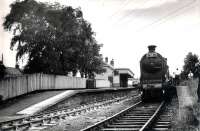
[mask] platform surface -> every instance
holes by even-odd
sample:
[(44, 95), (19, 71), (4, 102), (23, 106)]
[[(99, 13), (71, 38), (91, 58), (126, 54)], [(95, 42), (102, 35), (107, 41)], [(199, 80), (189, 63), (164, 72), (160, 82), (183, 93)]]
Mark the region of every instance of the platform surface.
[(26, 95), (15, 99), (16, 100), (9, 101), (6, 103), (2, 105), (1, 104), (0, 111), (0, 121), (3, 121), (8, 120), (13, 118), (17, 118), (21, 116), (22, 115), (17, 115), (16, 113), (25, 109), (40, 102), (55, 96), (66, 91), (61, 90), (63, 91), (59, 90), (61, 91), (48, 91), (36, 93)]
[(10, 101), (10, 102), (0, 106), (0, 122), (2, 121), (6, 121), (14, 119), (19, 118), (36, 113), (45, 109), (61, 101), (78, 93), (95, 92), (109, 91), (124, 90), (128, 90), (130, 89), (110, 88), (104, 88), (102, 89), (90, 89), (72, 90), (66, 90), (48, 91), (42, 92), (29, 94), (15, 99), (15, 100)]
[(61, 93), (51, 97), (52, 98), (49, 98), (33, 105), (31, 105), (31, 106), (16, 113), (16, 114), (21, 115), (32, 115), (49, 107), (56, 104), (57, 103), (65, 99), (66, 98), (71, 96), (75, 94), (78, 91), (72, 90), (67, 90), (69, 91), (65, 91)]

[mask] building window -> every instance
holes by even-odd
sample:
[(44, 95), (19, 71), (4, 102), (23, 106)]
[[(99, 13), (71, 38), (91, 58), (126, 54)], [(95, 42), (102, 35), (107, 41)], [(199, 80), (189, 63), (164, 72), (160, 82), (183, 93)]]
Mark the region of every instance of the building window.
[(115, 76), (120, 74), (119, 73), (119, 72), (115, 70), (114, 73)]

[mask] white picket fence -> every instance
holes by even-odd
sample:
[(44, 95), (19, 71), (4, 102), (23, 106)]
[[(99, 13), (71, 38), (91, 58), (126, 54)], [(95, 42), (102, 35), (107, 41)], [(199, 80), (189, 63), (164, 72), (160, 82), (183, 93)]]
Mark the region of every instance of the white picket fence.
[(0, 96), (2, 100), (5, 100), (11, 98), (28, 93), (34, 91), (39, 90), (58, 89), (85, 88), (86, 88), (86, 79), (84, 78), (73, 77), (69, 77), (58, 75), (39, 74), (32, 74), (30, 75), (23, 75), (25, 76), (7, 78), (0, 81)]

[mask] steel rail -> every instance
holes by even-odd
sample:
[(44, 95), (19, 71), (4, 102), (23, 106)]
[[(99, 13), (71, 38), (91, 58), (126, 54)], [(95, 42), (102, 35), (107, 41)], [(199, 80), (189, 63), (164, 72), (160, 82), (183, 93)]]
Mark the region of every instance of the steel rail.
[(165, 102), (163, 101), (159, 106), (157, 109), (151, 117), (145, 124), (146, 125), (142, 125), (144, 126), (138, 131), (143, 131), (149, 128), (149, 127), (155, 119), (163, 106)]
[[(98, 101), (91, 103), (86, 104), (75, 107), (74, 108), (64, 107), (57, 109), (49, 110), (42, 112), (41, 112), (35, 115), (41, 115), (53, 113), (56, 111), (64, 111), (62, 110), (69, 111), (67, 110), (72, 111), (78, 109), (80, 109), (82, 107), (83, 108), (87, 106), (89, 106), (95, 104), (100, 104), (105, 102), (106, 101), (113, 101), (113, 99), (108, 99), (106, 100)], [(117, 99), (120, 100), (124, 98), (127, 99), (127, 97), (120, 97), (118, 98), (114, 98), (116, 101)], [(133, 97), (138, 97), (138, 95), (132, 95), (134, 96), (130, 96)]]
[[(116, 119), (121, 117), (122, 116), (123, 116), (130, 111), (136, 107), (140, 104), (142, 104), (141, 100), (140, 102), (137, 103), (132, 106), (125, 109), (116, 114), (115, 115), (108, 118), (93, 125), (87, 127), (81, 130), (82, 131), (95, 131), (101, 129), (99, 128), (104, 128), (107, 124), (111, 123)], [(155, 111), (151, 116), (139, 130), (139, 131), (143, 131), (149, 128), (157, 116), (163, 106), (165, 102), (164, 101), (160, 103), (162, 104), (159, 104), (158, 109), (157, 107)]]
[[(78, 109), (69, 111), (63, 110), (61, 112), (61, 110), (49, 113), (39, 114), (40, 115), (36, 114), (31, 116), (25, 116), (25, 117), (12, 120), (1, 122), (0, 123), (0, 130), (4, 131), (14, 129), (14, 130), (18, 130), (18, 128), (23, 127), (29, 126), (27, 127), (29, 127), (36, 123), (44, 124), (45, 121), (51, 122), (52, 119), (59, 119), (65, 117), (71, 116), (75, 116), (77, 114), (81, 114), (82, 112), (86, 112), (91, 110), (97, 108), (97, 109), (103, 106), (105, 106), (111, 104), (115, 102), (121, 101), (130, 98), (128, 97), (122, 97), (120, 98), (111, 100), (103, 101), (105, 102), (94, 103), (90, 105), (82, 106), (83, 108)], [(133, 95), (132, 97), (134, 97)]]
[(82, 131), (94, 131), (98, 128), (103, 126), (104, 125), (108, 122), (112, 121), (113, 118), (120, 117), (121, 116), (133, 108), (142, 103), (142, 101), (140, 101), (136, 103), (130, 107), (127, 108), (112, 116), (108, 118), (93, 125), (87, 127), (81, 130)]

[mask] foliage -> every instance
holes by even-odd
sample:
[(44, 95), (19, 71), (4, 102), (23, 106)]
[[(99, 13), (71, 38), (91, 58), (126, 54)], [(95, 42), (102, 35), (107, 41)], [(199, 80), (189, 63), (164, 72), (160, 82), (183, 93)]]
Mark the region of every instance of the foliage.
[(181, 71), (180, 75), (180, 79), (183, 80), (189, 79), (188, 78), (188, 73), (184, 71)]
[(193, 74), (195, 78), (200, 77), (200, 63), (198, 63), (200, 62), (196, 63), (194, 69), (193, 70)]
[(96, 41), (90, 24), (83, 18), (82, 11), (78, 8), (74, 9), (69, 6), (62, 6), (57, 3), (51, 5), (46, 3), (37, 2), (33, 0), (23, 0), (25, 1), (16, 2), (10, 5), (11, 9), (10, 13), (6, 16), (3, 25), (5, 30), (12, 30), (14, 35), (11, 42), (11, 49), (16, 46), (17, 52), (16, 58), (18, 62), (23, 56), (28, 55), (28, 61), (24, 69), (24, 73), (32, 73), (39, 72), (55, 74), (66, 74), (72, 71), (74, 76), (78, 70), (86, 76), (88, 76), (94, 73), (100, 73), (104, 71), (102, 64), (103, 63), (99, 53), (101, 47)]
[(194, 75), (196, 71), (194, 70), (196, 70), (196, 66), (195, 65), (199, 62), (198, 57), (196, 54), (192, 54), (190, 51), (186, 56), (185, 60), (184, 58), (184, 63), (182, 75), (185, 75), (183, 76), (188, 77), (189, 72), (190, 73), (194, 73), (192, 74)]
[(6, 71), (5, 73), (6, 68), (5, 68), (4, 64), (0, 63), (0, 79), (4, 78)]

